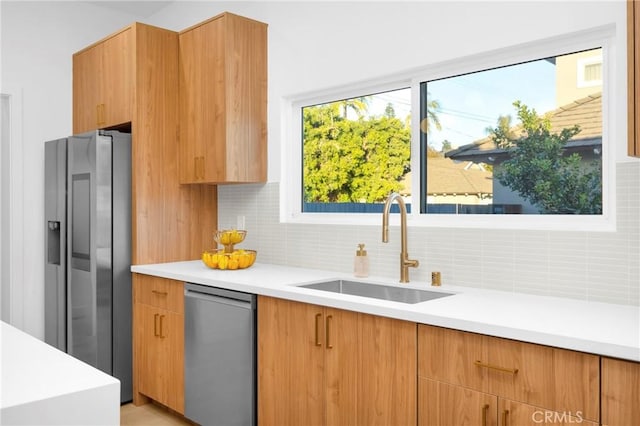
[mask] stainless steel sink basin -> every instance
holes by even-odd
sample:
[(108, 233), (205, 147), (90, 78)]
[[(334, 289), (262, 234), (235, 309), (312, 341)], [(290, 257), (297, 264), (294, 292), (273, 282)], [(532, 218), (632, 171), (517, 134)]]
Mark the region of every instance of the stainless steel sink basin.
[(452, 295), (452, 293), (440, 292), (376, 284), (361, 282), (342, 280), (332, 280), (323, 282), (301, 285), (299, 287), (319, 290), (367, 297), (398, 302), (413, 304), (431, 300)]

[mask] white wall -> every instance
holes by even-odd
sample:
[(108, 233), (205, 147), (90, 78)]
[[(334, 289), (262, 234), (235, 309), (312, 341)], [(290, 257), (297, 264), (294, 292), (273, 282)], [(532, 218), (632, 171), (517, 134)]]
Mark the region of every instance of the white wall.
[(12, 324), (39, 338), (44, 336), (43, 288), (44, 224), (43, 197), (44, 141), (71, 135), (72, 127), (72, 54), (135, 20), (132, 16), (81, 2), (15, 2), (2, 0), (0, 4), (1, 12), (1, 45), (2, 67), (0, 92), (11, 95), (12, 119), (10, 157), (10, 176), (9, 193), (2, 192), (2, 197), (9, 200), (11, 221), (10, 248), (3, 263), (10, 268), (9, 282), (2, 281), (3, 289), (10, 288), (11, 299), (9, 320)]
[[(625, 89), (625, 1), (521, 2), (319, 2), (175, 2), (143, 22), (179, 31), (226, 10), (266, 22), (269, 26), (269, 186), (236, 187), (235, 192), (245, 197), (240, 201), (225, 188), (221, 188), (220, 221), (229, 220), (245, 208), (255, 232), (246, 242), (270, 248), (281, 245), (275, 252), (282, 256), (271, 260), (294, 265), (308, 265), (307, 260), (293, 254), (330, 251), (337, 241), (346, 245), (344, 253), (351, 253), (352, 240), (320, 238), (311, 243), (308, 234), (320, 234), (311, 228), (291, 226), (285, 228), (287, 240), (285, 245), (277, 239), (283, 229), (271, 214), (267, 222), (261, 222), (261, 208), (277, 209), (281, 146), (281, 103), (284, 97), (317, 90), (504, 47), (613, 23), (617, 29), (616, 94), (623, 94)], [(12, 253), (19, 253), (12, 267), (13, 285), (19, 288), (11, 318), (15, 325), (39, 337), (43, 336), (43, 226), (42, 141), (67, 135), (71, 129), (71, 53), (131, 22), (133, 17), (79, 2), (2, 2), (2, 92), (15, 96), (19, 112), (14, 119), (15, 170), (12, 174), (12, 215), (16, 218), (17, 235), (12, 241)], [(419, 259), (429, 255), (417, 277), (426, 276), (429, 267), (467, 268), (472, 277), (481, 263), (485, 269), (494, 259), (488, 254), (473, 257), (473, 264), (464, 263), (451, 248), (451, 233), (438, 229), (417, 233), (421, 237), (440, 244), (449, 260), (434, 261), (431, 255), (434, 246), (417, 245), (410, 249)], [(587, 234), (548, 234), (503, 232), (490, 235), (491, 245), (512, 247), (525, 236), (535, 235), (546, 241), (587, 241)], [(616, 115), (611, 122), (618, 134), (616, 155), (619, 161), (633, 161), (625, 155), (626, 97), (621, 95), (616, 98)], [(526, 262), (511, 255), (505, 264), (493, 263), (514, 277), (530, 272)], [(616, 248), (638, 255), (638, 219), (627, 237)], [(625, 292), (638, 274), (636, 263), (628, 256), (623, 264)], [(378, 239), (379, 229), (358, 228), (345, 234), (360, 239)], [(390, 244), (370, 252), (395, 258), (397, 246)], [(330, 269), (349, 270), (351, 256), (347, 254), (336, 264), (329, 265)], [(586, 278), (583, 271), (569, 267), (562, 276)], [(625, 215), (637, 218), (640, 207), (632, 204)], [(546, 266), (544, 278), (554, 274), (558, 268)], [(568, 297), (583, 294), (580, 283), (575, 283), (578, 289)], [(344, 228), (334, 227), (321, 233), (342, 232)], [(501, 271), (488, 269), (487, 280)], [(627, 302), (637, 296), (637, 291), (623, 298)], [(587, 251), (586, 256), (597, 256), (597, 252)], [(378, 271), (386, 275), (389, 269), (383, 268)], [(319, 241), (330, 247), (317, 246)], [(635, 175), (635, 168), (626, 174)], [(455, 238), (465, 239), (462, 233)]]

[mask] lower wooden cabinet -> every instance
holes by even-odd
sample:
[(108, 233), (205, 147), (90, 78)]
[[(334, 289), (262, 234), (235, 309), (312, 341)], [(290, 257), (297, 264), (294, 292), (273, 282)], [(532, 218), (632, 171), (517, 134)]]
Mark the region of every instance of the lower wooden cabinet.
[(636, 425), (640, 424), (640, 363), (619, 360), (607, 358), (602, 358), (601, 365), (602, 389), (601, 388), (602, 420), (602, 426), (613, 426)]
[(184, 414), (184, 298), (182, 282), (138, 274), (134, 274), (133, 332), (134, 336), (134, 402), (137, 406), (150, 398), (166, 406), (179, 413)]
[(261, 425), (416, 425), (417, 371), (415, 354), (417, 349), (415, 323), (396, 320), (331, 308), (259, 296), (258, 302), (258, 420)]
[(600, 418), (599, 405), (600, 373), (598, 356), (471, 333), (424, 325), (418, 325), (419, 419), (419, 425), (469, 425), (480, 424), (505, 426), (514, 425), (559, 425), (575, 423), (588, 424), (597, 424)]
[(418, 409), (419, 413), (418, 426), (468, 425), (497, 426), (497, 397), (460, 386), (450, 384), (420, 377), (419, 382), (419, 402)]

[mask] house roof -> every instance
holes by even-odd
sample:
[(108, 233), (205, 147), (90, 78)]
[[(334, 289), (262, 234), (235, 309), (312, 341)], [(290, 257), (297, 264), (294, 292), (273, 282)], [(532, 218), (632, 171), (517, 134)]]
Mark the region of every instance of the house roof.
[[(555, 133), (575, 125), (580, 126), (580, 132), (566, 144), (567, 152), (574, 152), (593, 148), (602, 144), (602, 93), (596, 93), (566, 105), (548, 113), (551, 125), (551, 132)], [(487, 162), (489, 156), (505, 156), (507, 151), (496, 146), (491, 136), (488, 136), (447, 152), (444, 156), (457, 160), (467, 160), (477, 162)], [(517, 126), (512, 129), (517, 133), (521, 126)]]
[(457, 162), (447, 158), (442, 158), (433, 157), (428, 158), (427, 177), (427, 194), (493, 194), (492, 173), (468, 162)]

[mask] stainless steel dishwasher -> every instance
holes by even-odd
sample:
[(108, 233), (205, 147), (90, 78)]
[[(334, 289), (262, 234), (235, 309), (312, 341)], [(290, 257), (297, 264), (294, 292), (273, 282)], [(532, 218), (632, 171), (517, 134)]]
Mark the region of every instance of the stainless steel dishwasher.
[(256, 295), (195, 284), (185, 283), (185, 416), (200, 424), (209, 426), (256, 425)]

